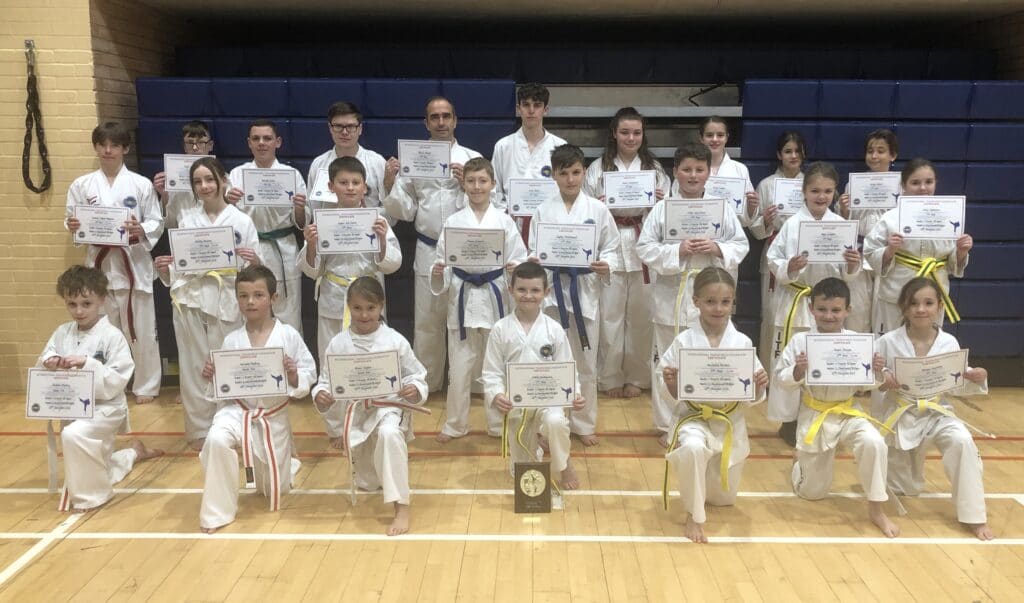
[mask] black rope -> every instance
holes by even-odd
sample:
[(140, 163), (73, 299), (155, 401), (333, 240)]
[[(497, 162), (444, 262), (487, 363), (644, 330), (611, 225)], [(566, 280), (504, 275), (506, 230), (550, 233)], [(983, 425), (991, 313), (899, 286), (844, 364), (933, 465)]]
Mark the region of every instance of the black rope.
[[(26, 49), (27, 71), (26, 130), (22, 158), (22, 167), (23, 179), (26, 187), (36, 193), (42, 193), (51, 187), (52, 179), (51, 168), (48, 158), (48, 152), (43, 131), (37, 80), (35, 72), (35, 46), (33, 41), (26, 39), (25, 44)], [(37, 187), (32, 181), (30, 173), (30, 158), (32, 142), (32, 131), (34, 125), (38, 143), (43, 179), (42, 184)]]

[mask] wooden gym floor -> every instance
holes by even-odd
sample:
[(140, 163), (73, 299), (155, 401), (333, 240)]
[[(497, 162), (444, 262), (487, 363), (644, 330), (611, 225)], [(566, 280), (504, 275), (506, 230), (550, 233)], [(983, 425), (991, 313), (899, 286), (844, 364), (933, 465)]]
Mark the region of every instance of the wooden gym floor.
[[(175, 389), (166, 389), (155, 405), (130, 407), (135, 436), (168, 452), (165, 457), (137, 465), (105, 508), (82, 514), (59, 514), (56, 495), (46, 492), (45, 423), (24, 420), (22, 395), (0, 395), (0, 455), (0, 600), (5, 601), (347, 601), (680, 601), (684, 600), (815, 601), (1021, 601), (1024, 587), (1024, 390), (1007, 388), (958, 404), (958, 412), (973, 424), (998, 434), (998, 439), (977, 441), (984, 460), (989, 521), (998, 539), (981, 545), (956, 522), (941, 464), (933, 450), (926, 466), (929, 495), (903, 499), (910, 515), (899, 517), (889, 508), (904, 535), (889, 542), (868, 521), (850, 456), (841, 455), (831, 498), (813, 503), (793, 497), (787, 480), (792, 455), (757, 408), (748, 414), (752, 454), (746, 465), (738, 503), (732, 508), (711, 508), (706, 526), (712, 544), (699, 546), (682, 539), (683, 513), (675, 500), (667, 513), (660, 507), (663, 455), (650, 428), (649, 399), (601, 400), (600, 446), (584, 451), (577, 441), (572, 446), (583, 489), (567, 496), (565, 510), (539, 516), (516, 516), (512, 511), (511, 483), (498, 452), (498, 441), (478, 432), (442, 447), (432, 439), (443, 420), (444, 395), (431, 396), (432, 417), (416, 416), (417, 438), (411, 445), (412, 533), (395, 539), (383, 535), (392, 513), (376, 493), (361, 495), (355, 508), (348, 502), (346, 461), (328, 447), (319, 419), (306, 400), (290, 407), (302, 467), (293, 492), (283, 498), (283, 511), (271, 513), (264, 498), (243, 493), (238, 520), (211, 537), (197, 531), (202, 477), (196, 454), (186, 449)], [(483, 425), (482, 409), (474, 403), (472, 425)]]

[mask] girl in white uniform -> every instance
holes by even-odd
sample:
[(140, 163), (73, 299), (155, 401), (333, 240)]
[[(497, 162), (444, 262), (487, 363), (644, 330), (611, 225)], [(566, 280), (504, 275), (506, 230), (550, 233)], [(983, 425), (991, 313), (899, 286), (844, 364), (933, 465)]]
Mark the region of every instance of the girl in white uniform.
[[(749, 243), (734, 212), (728, 206), (724, 212), (720, 236), (715, 239), (691, 239), (679, 242), (665, 240), (665, 199), (657, 203), (647, 218), (637, 243), (637, 256), (655, 273), (653, 313), (653, 358), (657, 359), (669, 348), (679, 332), (691, 326), (698, 318), (697, 308), (692, 302), (694, 295), (692, 284), (697, 273), (709, 266), (721, 267), (735, 279), (741, 262), (749, 250)], [(674, 177), (680, 184), (680, 196), (684, 199), (699, 199), (703, 197), (710, 164), (710, 152), (705, 146), (693, 143), (677, 148), (674, 160)], [(660, 435), (660, 444), (668, 446), (672, 424), (674, 401), (662, 395), (661, 371), (655, 363), (652, 367), (651, 405), (654, 425)]]
[[(617, 268), (611, 275), (611, 285), (603, 289), (601, 295), (601, 330), (598, 354), (598, 388), (612, 398), (640, 396), (641, 390), (650, 388), (652, 366), (650, 353), (652, 337), (650, 314), (652, 306), (649, 272), (636, 253), (636, 246), (648, 209), (610, 209), (619, 231), (620, 246)], [(603, 155), (591, 163), (587, 170), (583, 190), (587, 194), (606, 203), (603, 174), (612, 171), (634, 172), (641, 171), (655, 171), (656, 186), (651, 204), (663, 198), (670, 188), (668, 176), (648, 148), (644, 133), (646, 125), (645, 118), (629, 106), (618, 111), (611, 121), (608, 141)]]
[[(969, 252), (974, 245), (971, 235), (963, 234), (955, 240), (904, 239), (899, 230), (899, 207), (885, 212), (864, 240), (864, 254), (872, 269), (878, 276), (873, 314), (873, 331), (880, 335), (894, 329), (900, 324), (903, 315), (897, 300), (903, 285), (916, 276), (924, 276), (932, 279), (938, 284), (946, 316), (954, 323), (959, 321), (959, 316), (949, 297), (949, 274), (962, 279), (969, 259)], [(934, 167), (928, 160), (914, 158), (902, 169), (901, 176), (903, 189), (902, 196), (929, 196), (935, 194), (936, 178)], [(939, 324), (943, 323), (943, 316), (938, 316)]]
[[(234, 350), (280, 347), (284, 353), (284, 375), (278, 375), (281, 396), (250, 399), (221, 400), (200, 456), (204, 475), (204, 486), (200, 512), (200, 529), (209, 534), (234, 521), (238, 507), (239, 462), (237, 449), (242, 449), (247, 487), (255, 487), (269, 499), (271, 512), (279, 510), (281, 496), (290, 490), (292, 482), (292, 435), (287, 406), (294, 399), (303, 399), (317, 379), (315, 363), (299, 332), (273, 315), (272, 308), (278, 294), (276, 279), (272, 271), (264, 266), (251, 266), (241, 270), (236, 279), (236, 294), (240, 311), (245, 318), (245, 325), (228, 334), (221, 349)], [(209, 381), (214, 377), (213, 360), (207, 360), (202, 376)]]
[[(65, 467), (65, 484), (61, 492), (59, 509), (63, 511), (83, 511), (102, 506), (114, 496), (113, 486), (124, 478), (137, 462), (164, 454), (159, 450), (147, 450), (140, 440), (134, 440), (130, 448), (114, 451), (116, 434), (130, 432), (127, 403), (124, 390), (133, 373), (134, 365), (129, 347), (124, 335), (101, 314), (108, 289), (108, 279), (99, 269), (77, 265), (69, 268), (58, 278), (57, 289), (73, 321), (58, 326), (39, 357), (36, 366), (52, 370), (82, 369), (94, 372), (93, 418), (63, 422), (60, 434)], [(50, 465), (51, 479), (55, 486), (56, 466)]]
[[(763, 400), (769, 377), (755, 357), (754, 384), (756, 388), (753, 402), (700, 403), (680, 400), (676, 402), (673, 415), (672, 439), (665, 453), (666, 463), (663, 491), (664, 504), (668, 509), (668, 480), (670, 467), (675, 470), (682, 502), (687, 513), (685, 536), (694, 542), (707, 543), (703, 528), (706, 519), (705, 504), (720, 506), (732, 505), (735, 501), (745, 460), (749, 453), (749, 445), (744, 415), (746, 408)], [(699, 319), (679, 335), (662, 354), (659, 366), (663, 374), (665, 389), (663, 395), (672, 400), (676, 399), (679, 362), (677, 348), (753, 348), (752, 342), (747, 336), (737, 331), (730, 318), (735, 306), (735, 281), (727, 271), (716, 267), (702, 269), (695, 279), (693, 301), (699, 310)]]
[[(962, 376), (955, 377), (962, 383), (958, 388), (929, 399), (916, 399), (901, 393), (901, 385), (890, 370), (886, 372), (884, 403), (876, 417), (890, 427), (888, 481), (895, 494), (916, 496), (924, 487), (923, 467), (927, 448), (934, 444), (942, 455), (943, 468), (952, 485), (952, 497), (958, 520), (966, 525), (979, 540), (990, 540), (994, 537), (987, 521), (981, 457), (966, 423), (956, 416), (949, 396), (988, 394), (987, 370), (969, 366)], [(885, 359), (888, 370), (894, 367), (894, 359), (900, 357), (925, 357), (958, 351), (960, 347), (955, 337), (940, 329), (943, 306), (941, 293), (935, 280), (916, 276), (901, 289), (898, 303), (903, 312), (904, 324), (881, 337), (877, 342), (879, 352)]]
[[(394, 394), (380, 400), (350, 401), (343, 411), (346, 417), (345, 452), (354, 468), (354, 485), (363, 490), (382, 490), (384, 503), (393, 503), (395, 516), (386, 533), (390, 536), (407, 533), (410, 521), (409, 508), (410, 503), (407, 442), (414, 438), (411, 407), (420, 407), (427, 399), (426, 370), (416, 358), (409, 343), (401, 334), (381, 322), (381, 316), (384, 306), (384, 289), (373, 277), (360, 277), (350, 285), (346, 301), (352, 316), (351, 327), (334, 337), (327, 346), (326, 354), (361, 354), (397, 350), (401, 371), (401, 388)], [(344, 403), (333, 398), (327, 363), (321, 366), (320, 378), (312, 392), (316, 409), (322, 414)]]
[(182, 211), (179, 229), (231, 227), (233, 231), (235, 248), (224, 253), (233, 253), (236, 267), (200, 272), (177, 272), (176, 263), (185, 259), (162, 256), (155, 258), (155, 264), (162, 282), (169, 287), (174, 308), (173, 321), (178, 353), (181, 399), (184, 409), (186, 439), (195, 450), (201, 450), (217, 407), (208, 383), (202, 379), (202, 372), (211, 350), (220, 349), (227, 334), (241, 326), (242, 322), (234, 292), (234, 283), (238, 267), (262, 264), (258, 251), (257, 231), (251, 219), (235, 207), (226, 203), (224, 197), (227, 184), (227, 176), (221, 163), (213, 157), (203, 157), (192, 164), (190, 171), (193, 193), (202, 204)]
[[(468, 198), (468, 206), (448, 218), (440, 232), (429, 285), (435, 295), (444, 295), (448, 300), (447, 315), (449, 379), (446, 402), (447, 420), (435, 440), (444, 443), (468, 434), (471, 385), (479, 381), (490, 328), (498, 321), (511, 312), (507, 293), (506, 274), (526, 259), (527, 251), (518, 229), (510, 216), (491, 204), (494, 183), (493, 168), (485, 158), (473, 158), (463, 166), (463, 187)], [(503, 248), (491, 251), (495, 254), (493, 266), (447, 266), (451, 260), (445, 232), (447, 228), (503, 230)], [(493, 405), (484, 403), (488, 435), (501, 436), (502, 416)]]

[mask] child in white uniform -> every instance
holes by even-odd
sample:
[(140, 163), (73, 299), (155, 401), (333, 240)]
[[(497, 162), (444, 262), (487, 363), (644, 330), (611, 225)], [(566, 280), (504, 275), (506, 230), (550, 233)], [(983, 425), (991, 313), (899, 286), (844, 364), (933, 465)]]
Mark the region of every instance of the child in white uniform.
[[(759, 197), (750, 180), (749, 171), (745, 165), (732, 159), (725, 150), (729, 139), (728, 125), (721, 117), (711, 116), (702, 120), (698, 126), (700, 140), (711, 152), (711, 162), (710, 175), (715, 176), (735, 178), (741, 178), (746, 181), (745, 188), (746, 192), (744, 211), (737, 215), (742, 227), (748, 227), (757, 215), (759, 206)], [(678, 180), (672, 184), (672, 197), (678, 197), (680, 184)]]
[[(886, 360), (876, 352), (872, 363), (864, 368), (874, 370), (874, 384), (870, 386), (813, 386), (806, 383), (809, 361), (807, 350), (807, 331), (793, 335), (776, 366), (769, 395), (768, 419), (779, 421), (797, 421), (796, 440), (797, 451), (791, 474), (793, 488), (797, 495), (808, 500), (820, 500), (826, 496), (832, 483), (835, 454), (840, 445), (851, 448), (868, 504), (869, 519), (889, 538), (899, 536), (899, 529), (884, 513), (883, 504), (888, 498), (886, 487), (887, 446), (876, 425), (881, 425), (858, 406), (854, 397), (857, 391), (875, 389), (880, 383)], [(834, 334), (855, 333), (842, 328), (851, 308), (849, 287), (840, 279), (830, 277), (817, 282), (807, 300), (816, 325), (809, 333)]]
[[(192, 191), (167, 191), (165, 187), (167, 183), (167, 174), (162, 171), (154, 175), (153, 184), (154, 188), (159, 197), (164, 214), (164, 224), (166, 229), (177, 228), (180, 216), (184, 210), (200, 205)], [(182, 130), (182, 145), (183, 153), (187, 155), (208, 155), (213, 153), (215, 142), (211, 135), (211, 128), (205, 121), (193, 120), (184, 124)]]
[[(242, 322), (234, 292), (234, 284), (237, 268), (181, 273), (176, 270), (175, 259), (168, 255), (157, 257), (154, 261), (162, 282), (169, 287), (174, 308), (173, 321), (178, 353), (181, 399), (184, 409), (185, 435), (193, 449), (200, 451), (218, 406), (208, 383), (202, 379), (202, 372), (211, 350), (220, 349), (227, 334), (241, 326)], [(262, 264), (258, 251), (257, 232), (251, 219), (235, 207), (226, 203), (224, 196), (227, 185), (227, 176), (221, 163), (215, 158), (204, 157), (193, 163), (190, 172), (193, 192), (202, 205), (184, 210), (180, 219), (179, 229), (205, 228), (230, 226), (234, 233), (234, 260), (237, 267)]]
[[(692, 286), (694, 278), (701, 269), (711, 266), (721, 267), (735, 279), (739, 265), (749, 250), (749, 243), (734, 212), (726, 206), (720, 236), (715, 239), (689, 239), (681, 242), (665, 241), (665, 200), (655, 205), (645, 223), (637, 243), (637, 254), (657, 276), (654, 284), (653, 325), (653, 357), (657, 359), (669, 348), (679, 333), (698, 319), (697, 307), (691, 302), (694, 297)], [(702, 199), (710, 165), (710, 152), (705, 146), (695, 143), (682, 146), (675, 151), (673, 176), (680, 185), (679, 195), (684, 199)], [(664, 446), (668, 445), (672, 423), (674, 401), (662, 395), (662, 372), (655, 364), (652, 368), (651, 406), (654, 426), (659, 433), (659, 442)]]
[[(107, 278), (99, 269), (76, 265), (65, 271), (58, 279), (57, 290), (73, 320), (57, 327), (40, 356), (36, 366), (52, 370), (80, 369), (94, 372), (95, 396), (92, 419), (81, 419), (65, 422), (60, 432), (65, 468), (65, 484), (61, 492), (59, 509), (63, 511), (83, 511), (102, 506), (114, 496), (113, 486), (124, 478), (136, 463), (163, 454), (161, 450), (148, 450), (140, 440), (133, 440), (130, 448), (114, 451), (115, 435), (130, 431), (127, 406), (124, 390), (135, 368), (125, 336), (101, 314), (108, 288)], [(55, 475), (56, 467), (51, 465), (51, 476)]]
[(130, 147), (130, 133), (121, 123), (107, 122), (95, 128), (92, 133), (92, 142), (100, 163), (100, 169), (76, 179), (68, 189), (65, 224), (76, 242), (81, 222), (74, 214), (76, 205), (129, 209), (129, 217), (120, 228), (122, 240), (127, 242), (127, 246), (88, 245), (86, 263), (102, 270), (108, 279), (110, 290), (105, 297), (105, 313), (111, 324), (121, 329), (130, 345), (136, 368), (133, 384), (133, 391), (139, 404), (151, 402), (158, 396), (161, 382), (161, 362), (156, 328), (153, 295), (154, 270), (150, 251), (160, 238), (164, 228), (158, 198), (149, 180), (127, 169), (123, 160)]
[[(408, 407), (421, 406), (427, 399), (426, 370), (416, 358), (411, 347), (402, 335), (381, 322), (381, 316), (384, 306), (384, 291), (379, 282), (371, 277), (360, 277), (350, 285), (346, 301), (352, 316), (351, 328), (333, 337), (326, 350), (326, 354), (358, 354), (397, 350), (401, 369), (401, 387), (398, 392), (382, 400), (364, 401), (350, 401), (345, 412), (347, 416), (346, 453), (354, 467), (355, 485), (364, 490), (381, 490), (385, 504), (393, 502), (395, 515), (386, 533), (390, 536), (407, 533), (410, 522), (410, 504), (407, 443), (414, 438), (411, 411)], [(333, 398), (328, 369), (325, 363), (321, 368), (320, 378), (312, 392), (316, 409), (322, 413), (344, 404)]]
[[(641, 390), (650, 388), (652, 367), (651, 358), (652, 332), (651, 328), (652, 290), (648, 268), (641, 261), (636, 252), (636, 243), (649, 210), (644, 208), (610, 209), (619, 231), (620, 249), (617, 265), (619, 269), (611, 273), (611, 286), (602, 289), (601, 339), (598, 354), (598, 388), (614, 398), (640, 396)], [(631, 106), (618, 111), (611, 121), (608, 141), (603, 155), (591, 163), (587, 170), (583, 189), (586, 194), (605, 202), (604, 173), (614, 171), (635, 172), (653, 170), (656, 174), (656, 187), (651, 201), (652, 205), (664, 197), (670, 186), (669, 180), (660, 164), (649, 150), (644, 133), (646, 125), (645, 119)]]
[[(681, 400), (675, 404), (671, 442), (666, 448), (666, 471), (663, 487), (664, 505), (668, 508), (668, 476), (670, 467), (674, 470), (678, 480), (680, 495), (687, 514), (685, 536), (698, 544), (708, 542), (703, 530), (706, 519), (705, 504), (720, 506), (732, 505), (735, 501), (745, 460), (749, 453), (749, 445), (744, 415), (746, 408), (763, 400), (769, 377), (755, 357), (755, 370), (753, 381), (756, 389), (753, 402), (700, 403)], [(717, 267), (709, 267), (702, 270), (694, 280), (693, 301), (699, 311), (699, 319), (677, 337), (671, 346), (662, 353), (659, 366), (663, 374), (666, 398), (676, 399), (678, 390), (678, 348), (753, 348), (749, 337), (736, 330), (730, 318), (735, 305), (735, 282), (729, 272)]]
[[(515, 267), (509, 289), (516, 302), (515, 311), (495, 324), (488, 338), (483, 374), (486, 403), (508, 418), (504, 435), (510, 457), (510, 471), (514, 472), (515, 462), (538, 462), (538, 448), (550, 451), (553, 476), (562, 489), (571, 490), (579, 487), (579, 478), (570, 461), (570, 429), (565, 410), (559, 406), (534, 409), (515, 409), (510, 399), (506, 377), (506, 363), (566, 362), (573, 360), (572, 352), (565, 332), (557, 321), (541, 312), (541, 306), (549, 291), (546, 271), (536, 263), (527, 262)], [(577, 372), (574, 389), (577, 394), (573, 402), (572, 412), (582, 410), (586, 401), (579, 395), (580, 385)], [(522, 435), (513, 437), (512, 432)]]
[[(271, 512), (279, 510), (281, 496), (290, 490), (292, 483), (292, 436), (287, 407), (292, 400), (304, 398), (318, 378), (315, 363), (299, 332), (273, 315), (272, 308), (277, 296), (276, 280), (272, 271), (264, 266), (249, 266), (238, 273), (235, 284), (239, 310), (245, 318), (245, 325), (227, 335), (221, 350), (236, 350), (280, 347), (284, 353), (284, 371), (281, 396), (220, 401), (200, 456), (204, 475), (204, 487), (199, 516), (201, 530), (209, 534), (234, 521), (238, 507), (239, 462), (237, 449), (242, 449), (247, 486), (256, 488), (269, 499)], [(213, 360), (207, 360), (202, 376), (209, 381), (214, 377)]]
[[(494, 181), (493, 170), (487, 159), (475, 158), (468, 161), (463, 168), (463, 185), (470, 205), (445, 220), (444, 228), (500, 230), (504, 232), (502, 249), (495, 250), (494, 266), (453, 267), (448, 265), (450, 251), (443, 228), (440, 233), (430, 283), (432, 293), (448, 297), (447, 317), (449, 381), (446, 403), (447, 419), (436, 439), (440, 444), (468, 434), (471, 385), (479, 381), (489, 332), (492, 326), (511, 311), (507, 294), (506, 274), (526, 259), (527, 252), (516, 225), (508, 215), (491, 204)], [(493, 405), (485, 403), (488, 435), (501, 435), (502, 417)]]

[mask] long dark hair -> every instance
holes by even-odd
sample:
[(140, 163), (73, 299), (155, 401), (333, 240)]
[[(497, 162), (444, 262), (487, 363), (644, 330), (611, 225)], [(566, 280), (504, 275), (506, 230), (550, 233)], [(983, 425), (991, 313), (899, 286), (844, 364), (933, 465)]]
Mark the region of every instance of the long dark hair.
[(644, 134), (643, 139), (637, 153), (641, 163), (641, 170), (654, 170), (661, 166), (648, 148), (646, 133), (646, 120), (634, 107), (625, 107), (618, 110), (610, 122), (609, 134), (605, 150), (601, 159), (602, 172), (617, 171), (614, 160), (618, 152), (615, 135), (621, 121), (630, 120), (640, 121)]

